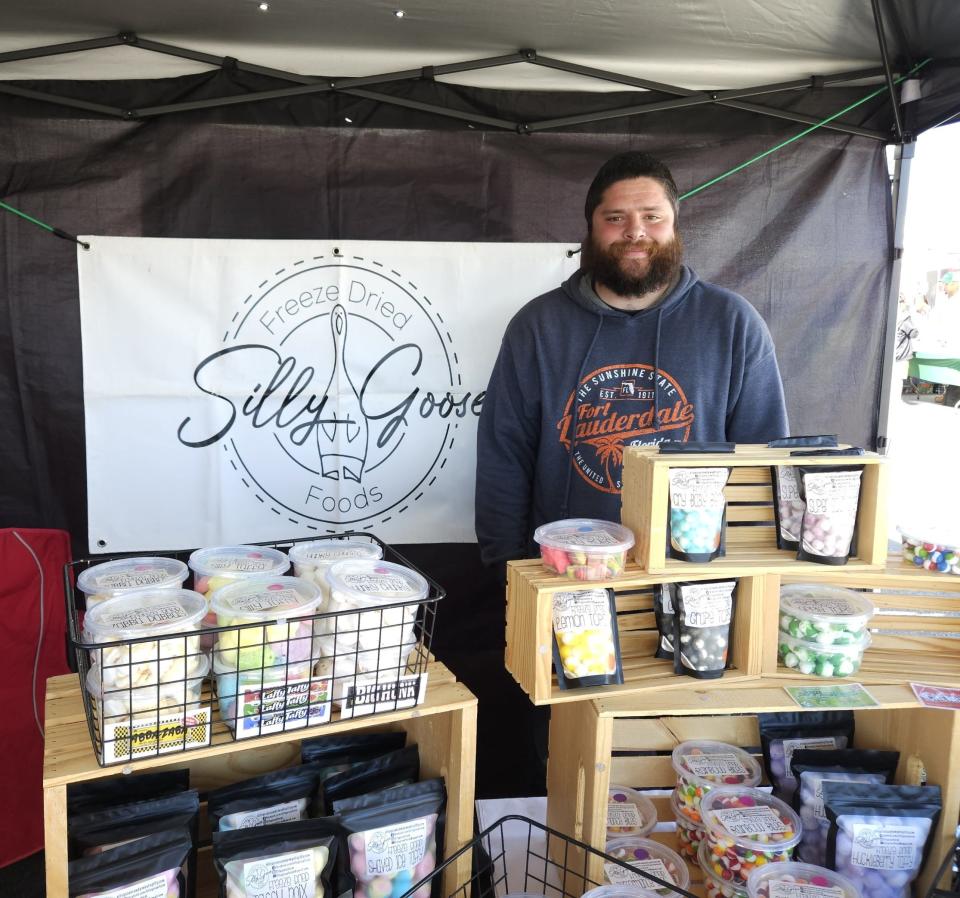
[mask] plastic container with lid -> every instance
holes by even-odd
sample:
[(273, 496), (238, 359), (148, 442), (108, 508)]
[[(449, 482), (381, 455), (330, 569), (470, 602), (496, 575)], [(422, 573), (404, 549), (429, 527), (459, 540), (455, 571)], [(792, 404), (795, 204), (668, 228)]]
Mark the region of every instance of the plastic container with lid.
[(326, 579), (326, 571), (336, 562), (351, 559), (380, 560), (384, 556), (381, 546), (373, 542), (358, 540), (349, 540), (325, 539), (291, 545), (288, 555), (293, 565), (294, 575), (308, 580), (316, 584), (324, 595), (328, 595), (328, 585)]
[[(238, 582), (218, 590), (212, 595), (211, 608), (218, 626), (236, 628), (218, 632), (215, 639), (216, 661), (219, 666), (241, 670), (265, 670), (288, 671), (290, 665), (309, 663), (317, 657), (314, 645), (314, 620), (308, 616), (318, 614), (321, 597), (318, 587), (300, 578), (284, 576), (267, 576)], [(264, 622), (266, 626), (240, 626)]]
[[(843, 875), (820, 866), (798, 862), (789, 861), (755, 869), (748, 878), (747, 889), (749, 898), (827, 898), (861, 898), (861, 891), (850, 879)], [(776, 884), (782, 884), (779, 890)]]
[(199, 631), (206, 609), (206, 602), (199, 594), (185, 589), (155, 588), (132, 591), (102, 602), (85, 614), (83, 641), (100, 647), (89, 650), (91, 661), (102, 669), (102, 681), (106, 689), (119, 689), (174, 682), (193, 674), (201, 665), (202, 658)]
[(612, 579), (622, 574), (626, 561), (627, 552), (634, 544), (634, 535), (627, 527), (611, 522), (592, 519), (568, 519), (542, 525), (535, 530), (534, 539), (540, 546), (543, 563), (547, 569), (572, 579), (587, 581), (600, 581)]
[[(678, 854), (663, 844), (651, 839), (628, 836), (607, 841), (604, 853), (620, 861), (628, 864), (640, 874), (648, 873), (667, 883), (671, 882), (681, 889), (688, 889), (690, 884), (689, 871), (686, 864)], [(607, 861), (604, 865), (605, 880), (614, 885), (633, 884), (635, 874)], [(634, 883), (656, 895), (671, 896), (676, 895), (675, 890), (647, 878)]]
[(934, 572), (960, 574), (960, 533), (955, 522), (943, 522), (921, 527), (900, 528), (903, 560), (917, 567)]
[(608, 791), (608, 804), (606, 837), (608, 841), (625, 836), (642, 837), (651, 832), (657, 824), (657, 811), (652, 802), (642, 793), (627, 787), (611, 785)]
[(676, 821), (678, 852), (684, 859), (696, 863), (699, 847), (705, 836), (705, 831), (702, 825), (693, 821), (688, 815), (681, 810), (679, 801), (676, 791), (671, 793), (670, 804)]
[(873, 603), (856, 591), (835, 587), (811, 584), (794, 584), (781, 588), (779, 626), (781, 631), (801, 640), (813, 642), (823, 646), (859, 644), (867, 632), (867, 626), (876, 609)]
[(853, 676), (859, 671), (864, 653), (871, 642), (870, 634), (866, 633), (858, 643), (826, 645), (797, 639), (780, 630), (778, 634), (778, 653), (781, 663), (789, 669), (794, 669), (803, 674), (827, 678)]
[(594, 888), (584, 893), (580, 898), (659, 898), (659, 893), (644, 888), (638, 885), (628, 884), (609, 884)]
[(704, 881), (704, 891), (706, 898), (748, 898), (746, 885), (720, 875), (723, 868), (718, 862), (714, 862), (708, 845), (705, 840), (699, 845), (697, 860), (703, 873)]
[(768, 863), (790, 860), (803, 832), (798, 814), (784, 802), (759, 789), (740, 786), (721, 786), (714, 789), (703, 798), (701, 808), (706, 834), (704, 842), (708, 846), (714, 870), (723, 878), (743, 883), (753, 869)]
[(256, 577), (281, 575), (287, 572), (290, 566), (290, 560), (282, 551), (268, 547), (239, 545), (199, 549), (193, 552), (187, 562), (194, 575), (194, 589), (209, 599), (216, 590), (236, 581)]
[(701, 809), (701, 799), (713, 788), (719, 785), (741, 785), (752, 787), (760, 783), (762, 771), (759, 761), (739, 747), (710, 740), (691, 740), (679, 744), (672, 752), (672, 764), (677, 775), (676, 794), (676, 808), (695, 823), (702, 824)]
[(176, 559), (150, 556), (119, 559), (92, 566), (82, 571), (77, 578), (77, 586), (86, 596), (85, 605), (87, 612), (103, 601), (136, 590), (147, 588), (181, 588), (189, 575), (187, 565)]

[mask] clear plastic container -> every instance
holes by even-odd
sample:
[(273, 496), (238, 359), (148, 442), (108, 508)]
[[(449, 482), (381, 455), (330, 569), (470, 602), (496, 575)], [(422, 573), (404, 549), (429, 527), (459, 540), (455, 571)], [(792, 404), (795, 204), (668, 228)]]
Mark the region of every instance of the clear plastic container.
[(209, 599), (215, 591), (236, 581), (257, 577), (285, 574), (289, 569), (290, 561), (284, 553), (272, 548), (240, 545), (207, 548), (194, 551), (187, 562), (194, 575), (194, 589)]
[(540, 546), (543, 563), (547, 569), (572, 579), (587, 581), (605, 581), (621, 575), (625, 567), (627, 552), (634, 544), (634, 536), (628, 528), (608, 521), (589, 519), (568, 519), (545, 524), (535, 530), (534, 539)]
[(790, 860), (795, 847), (800, 840), (802, 831), (800, 817), (787, 804), (760, 789), (737, 786), (722, 786), (714, 789), (703, 798), (701, 807), (706, 834), (704, 842), (708, 847), (714, 868), (722, 878), (743, 883), (754, 868), (770, 863)]
[(721, 874), (723, 867), (719, 862), (714, 860), (705, 839), (699, 846), (697, 860), (704, 875), (704, 893), (707, 898), (748, 898), (746, 885), (738, 883), (731, 879), (725, 879)]
[(318, 613), (321, 597), (319, 589), (313, 584), (296, 577), (274, 576), (241, 581), (217, 590), (211, 599), (211, 609), (216, 618), (216, 625), (229, 627), (269, 621), (264, 627), (246, 627), (218, 632), (215, 639), (216, 661), (219, 666), (241, 670), (269, 670), (284, 671), (289, 677), (289, 666), (306, 664), (308, 668), (318, 655), (314, 645), (314, 621), (309, 619), (286, 622), (286, 618), (300, 618)]
[(812, 584), (794, 584), (781, 588), (779, 629), (797, 639), (816, 643), (822, 646), (845, 645), (860, 643), (867, 632), (868, 623), (876, 611), (874, 604), (862, 595), (852, 590)]
[(670, 803), (677, 825), (677, 834), (678, 852), (684, 859), (697, 864), (697, 856), (700, 844), (704, 840), (705, 830), (702, 825), (694, 822), (681, 808), (677, 793), (671, 793)]
[(652, 802), (642, 793), (627, 787), (611, 785), (608, 792), (608, 805), (606, 837), (608, 841), (626, 836), (639, 837), (645, 836), (653, 830), (657, 823), (657, 812)]
[[(606, 885), (597, 887), (583, 894), (581, 898), (658, 898), (658, 893), (651, 890), (644, 889), (638, 885), (622, 884), (624, 885)], [(541, 894), (540, 898), (544, 898)]]
[(864, 653), (871, 642), (870, 634), (866, 633), (860, 642), (846, 645), (823, 645), (794, 638), (781, 630), (778, 634), (778, 653), (780, 661), (786, 668), (796, 670), (803, 674), (825, 678), (848, 677), (855, 675), (859, 671)]
[[(830, 898), (861, 898), (861, 892), (853, 882), (845, 876), (820, 866), (798, 862), (789, 861), (759, 868), (753, 871), (748, 878), (747, 889), (749, 898), (772, 898), (778, 898), (778, 890), (770, 887), (775, 883), (781, 883), (789, 887), (788, 894), (795, 895), (799, 898), (816, 898), (820, 895)], [(803, 892), (802, 886), (811, 886), (815, 888)], [(830, 889), (830, 892), (818, 892), (814, 889)]]
[(941, 573), (960, 574), (960, 536), (955, 525), (921, 528), (900, 528), (903, 560), (917, 567)]
[[(650, 839), (634, 837), (624, 837), (607, 841), (604, 853), (622, 862), (627, 863), (641, 874), (649, 873), (682, 889), (688, 889), (690, 884), (690, 875), (686, 864), (678, 854), (661, 843)], [(633, 874), (614, 864), (608, 862), (604, 864), (605, 879), (613, 885), (632, 884), (631, 878)], [(658, 885), (654, 880), (645, 879), (635, 883), (653, 894), (673, 897), (676, 893), (671, 887)]]
[(288, 555), (293, 565), (294, 575), (308, 580), (318, 586), (326, 597), (329, 593), (325, 574), (333, 564), (347, 559), (380, 560), (383, 556), (382, 548), (376, 543), (358, 540), (346, 540), (326, 539), (291, 545)]
[(763, 772), (758, 761), (739, 747), (710, 740), (691, 740), (680, 744), (672, 752), (672, 763), (677, 776), (675, 795), (677, 799), (677, 809), (695, 823), (702, 825), (700, 801), (711, 789), (719, 785), (743, 785), (752, 787), (760, 783)]
[[(202, 596), (192, 591), (182, 589), (160, 588), (133, 591), (101, 602), (85, 615), (83, 641), (102, 646), (90, 650), (90, 661), (100, 667), (105, 690), (121, 689), (181, 681), (198, 670), (202, 662), (199, 629), (206, 610), (206, 603)], [(143, 642), (128, 642), (143, 638)]]
[(157, 589), (168, 588), (174, 589), (181, 588), (189, 575), (187, 565), (176, 559), (160, 557), (135, 557), (115, 560), (90, 567), (82, 571), (77, 578), (77, 588), (86, 595), (85, 607), (87, 611), (104, 601), (132, 591), (147, 588)]

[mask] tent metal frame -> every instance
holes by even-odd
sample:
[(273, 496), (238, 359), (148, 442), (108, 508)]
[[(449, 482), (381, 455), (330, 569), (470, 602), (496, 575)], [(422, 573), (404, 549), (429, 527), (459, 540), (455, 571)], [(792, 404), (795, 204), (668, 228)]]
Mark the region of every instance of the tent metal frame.
[[(314, 77), (262, 66), (147, 39), (128, 31), (111, 36), (0, 53), (0, 63), (89, 51), (123, 45), (185, 59), (219, 68), (232, 68), (289, 82), (295, 86), (140, 108), (124, 108), (100, 104), (18, 86), (11, 82), (0, 82), (0, 93), (71, 107), (122, 119), (141, 120), (173, 113), (316, 94), (335, 93), (429, 113), (459, 121), (525, 134), (668, 110), (705, 105), (718, 105), (759, 115), (806, 124), (819, 124), (816, 117), (744, 100), (766, 94), (820, 89), (828, 85), (884, 77), (891, 85), (894, 75), (884, 51), (884, 66), (732, 90), (699, 91), (544, 56), (531, 49), (491, 57), (352, 78)], [(433, 79), (445, 75), (518, 64), (529, 64), (668, 96), (672, 99), (627, 105), (578, 115), (524, 122), (481, 115), (367, 89), (391, 83)], [(824, 129), (889, 143), (891, 133), (835, 121), (822, 125)]]

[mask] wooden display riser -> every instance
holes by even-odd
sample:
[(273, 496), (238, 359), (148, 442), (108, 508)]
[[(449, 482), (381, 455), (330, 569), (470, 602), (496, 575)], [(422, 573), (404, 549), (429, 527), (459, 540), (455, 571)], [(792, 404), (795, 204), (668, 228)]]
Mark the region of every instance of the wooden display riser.
[[(203, 792), (300, 762), (300, 740), (350, 731), (405, 731), (408, 744), (419, 745), (422, 778), (442, 776), (447, 784), (445, 851), (447, 857), (473, 838), (477, 699), (438, 661), (428, 666), (429, 680), (425, 702), (413, 709), (343, 720), (334, 719), (325, 725), (242, 741), (216, 739), (209, 747), (135, 761), (123, 766), (100, 767), (93, 751), (76, 674), (56, 677), (47, 680), (45, 758), (43, 780), (44, 797), (46, 892), (50, 898), (67, 896), (67, 785), (147, 770), (190, 769), (191, 787)], [(209, 846), (198, 853), (198, 898), (215, 898), (218, 889)], [(470, 878), (470, 852), (444, 873), (443, 893), (450, 894)], [(205, 806), (201, 806), (201, 833), (206, 831)]]
[[(741, 746), (757, 754), (760, 744), (755, 713), (799, 710), (783, 690), (782, 681), (761, 680), (754, 684), (718, 689), (623, 697), (556, 705), (551, 712), (547, 782), (548, 796), (547, 824), (602, 851), (606, 833), (607, 792), (611, 784), (647, 789), (672, 789), (676, 781), (669, 754), (678, 743), (691, 739), (714, 739)], [(922, 763), (928, 783), (942, 787), (943, 809), (926, 865), (917, 881), (916, 894), (924, 895), (941, 861), (952, 844), (960, 810), (960, 766), (950, 760), (960, 751), (960, 713), (920, 707), (909, 688), (901, 685), (870, 688), (882, 707), (856, 711), (855, 748), (896, 749), (902, 754), (896, 780), (899, 784), (913, 782)], [(673, 820), (667, 805), (660, 799), (656, 801), (661, 820)], [(599, 869), (588, 872), (593, 879), (602, 875)]]

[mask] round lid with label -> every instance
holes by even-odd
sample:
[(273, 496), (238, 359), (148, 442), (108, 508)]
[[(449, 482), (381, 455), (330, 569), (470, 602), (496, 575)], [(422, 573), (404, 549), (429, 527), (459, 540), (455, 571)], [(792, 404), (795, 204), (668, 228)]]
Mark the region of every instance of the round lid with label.
[(783, 801), (760, 789), (740, 786), (719, 786), (710, 790), (701, 800), (701, 811), (705, 828), (714, 838), (729, 839), (742, 848), (768, 853), (775, 852), (781, 853), (796, 845), (800, 841), (802, 829), (801, 821), (797, 813)]
[(188, 560), (189, 567), (196, 574), (203, 576), (227, 576), (235, 579), (273, 574), (283, 574), (289, 569), (290, 561), (284, 553), (274, 548), (266, 547), (238, 545), (207, 548), (194, 551)]
[(118, 593), (123, 591), (153, 587), (177, 587), (182, 585), (189, 575), (187, 565), (176, 559), (160, 557), (134, 557), (114, 560), (90, 567), (82, 571), (77, 578), (77, 587), (87, 595)]
[(780, 594), (780, 612), (805, 620), (826, 624), (842, 624), (844, 629), (854, 630), (863, 628), (876, 611), (872, 602), (853, 590), (815, 584), (791, 584), (782, 588)]
[(699, 844), (697, 860), (702, 871), (704, 878), (710, 882), (721, 896), (730, 896), (730, 898), (747, 898), (748, 894), (745, 885), (741, 886), (732, 880), (724, 878), (717, 874), (713, 866), (711, 849), (705, 838)]
[(331, 589), (345, 594), (358, 604), (367, 604), (374, 606), (422, 601), (427, 598), (429, 586), (426, 580), (418, 573), (404, 566), (389, 562), (357, 559), (337, 562), (326, 571), (326, 579)]
[(861, 892), (852, 880), (841, 874), (820, 866), (794, 861), (784, 861), (755, 868), (749, 875), (746, 885), (749, 898), (861, 898)]
[(691, 783), (704, 783), (709, 786), (738, 785), (754, 786), (760, 783), (762, 775), (761, 766), (754, 757), (739, 747), (725, 743), (708, 740), (691, 740), (679, 744), (672, 752), (672, 763), (676, 773)]
[(583, 894), (581, 898), (659, 898), (658, 892), (637, 885), (623, 884), (610, 884), (595, 888)]
[(242, 618), (246, 620), (273, 620), (278, 618), (307, 616), (318, 612), (318, 607), (322, 599), (321, 591), (315, 584), (296, 577), (286, 576), (270, 576), (246, 579), (224, 586), (213, 593), (210, 604), (219, 621), (228, 618)]
[(325, 539), (293, 544), (288, 551), (289, 557), (294, 564), (305, 565), (329, 564), (348, 559), (359, 559), (378, 560), (383, 558), (382, 548), (376, 543), (358, 540)]
[[(689, 870), (685, 861), (674, 851), (661, 843), (651, 839), (631, 836), (607, 840), (604, 853), (635, 868), (640, 874), (648, 872), (666, 882), (672, 882), (681, 889), (688, 889), (690, 882)], [(654, 881), (633, 883), (627, 878), (632, 875), (629, 871), (608, 862), (604, 869), (605, 879), (612, 884), (620, 885), (624, 884), (639, 885), (641, 888), (663, 893), (665, 888)]]
[(652, 802), (643, 794), (627, 787), (611, 785), (608, 792), (607, 839), (613, 839), (629, 835), (637, 837), (647, 835), (657, 824), (657, 811)]
[(605, 552), (624, 552), (634, 545), (634, 535), (628, 528), (616, 523), (594, 519), (567, 519), (542, 525), (535, 530), (534, 539), (539, 545), (568, 551)]
[(206, 611), (206, 600), (198, 593), (185, 589), (153, 588), (132, 591), (107, 599), (88, 611), (84, 618), (84, 628), (91, 642), (112, 641), (170, 634), (198, 629)]

